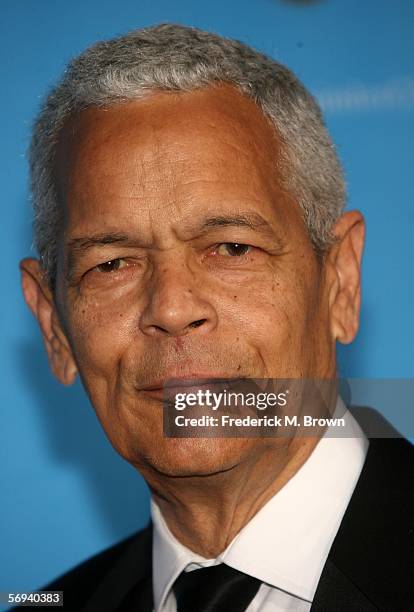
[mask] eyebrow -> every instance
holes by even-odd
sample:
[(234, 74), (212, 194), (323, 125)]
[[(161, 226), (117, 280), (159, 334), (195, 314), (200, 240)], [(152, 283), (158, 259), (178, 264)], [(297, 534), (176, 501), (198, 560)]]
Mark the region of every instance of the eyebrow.
[(259, 233), (272, 240), (276, 248), (283, 250), (285, 247), (285, 243), (280, 235), (265, 218), (258, 213), (252, 212), (233, 215), (216, 215), (205, 220), (202, 224), (200, 229), (202, 234), (210, 228), (221, 227), (242, 227), (250, 229)]
[(103, 233), (100, 233), (89, 236), (73, 238), (68, 241), (67, 246), (68, 250), (74, 255), (80, 254), (94, 247), (99, 246), (121, 243), (133, 246), (137, 245), (137, 241), (132, 239), (130, 235), (116, 232), (107, 232)]
[(246, 227), (257, 231), (258, 229), (273, 233), (273, 231), (269, 223), (258, 213), (244, 213), (237, 215), (219, 215), (207, 218), (202, 225), (201, 229), (205, 228), (229, 226)]

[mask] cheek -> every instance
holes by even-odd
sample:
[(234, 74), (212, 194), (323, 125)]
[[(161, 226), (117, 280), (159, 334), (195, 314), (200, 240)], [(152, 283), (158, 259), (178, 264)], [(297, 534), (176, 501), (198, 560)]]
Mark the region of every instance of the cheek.
[(260, 282), (255, 282), (253, 292), (251, 287), (239, 287), (232, 292), (231, 300), (227, 295), (224, 321), (239, 333), (244, 344), (250, 347), (261, 361), (268, 376), (276, 376), (284, 377), (302, 375), (312, 357), (314, 330), (317, 326), (319, 297), (316, 289), (313, 289), (307, 274), (297, 271), (284, 275), (272, 275)]
[(138, 312), (135, 308), (135, 313), (126, 307), (125, 300), (120, 299), (113, 301), (109, 305), (107, 301), (91, 297), (77, 299), (71, 310), (71, 315), (69, 321), (70, 334), (75, 356), (81, 373), (84, 377), (111, 378), (117, 371), (116, 365), (121, 358), (128, 344), (137, 332), (136, 316)]

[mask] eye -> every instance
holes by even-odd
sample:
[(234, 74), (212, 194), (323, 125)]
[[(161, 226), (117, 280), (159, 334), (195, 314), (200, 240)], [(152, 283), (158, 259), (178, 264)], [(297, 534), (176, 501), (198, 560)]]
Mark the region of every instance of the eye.
[(111, 260), (98, 265), (94, 268), (99, 272), (104, 273), (108, 273), (115, 272), (123, 268), (128, 266), (128, 263), (124, 259), (119, 258)]
[(235, 257), (239, 257), (245, 255), (249, 253), (252, 247), (250, 245), (237, 243), (223, 243), (218, 246), (217, 251), (219, 255)]

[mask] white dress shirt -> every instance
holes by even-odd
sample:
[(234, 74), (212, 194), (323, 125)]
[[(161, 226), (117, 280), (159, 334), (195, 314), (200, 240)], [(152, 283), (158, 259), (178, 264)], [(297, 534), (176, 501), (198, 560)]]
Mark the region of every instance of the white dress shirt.
[(153, 544), (153, 580), (155, 612), (176, 612), (176, 603), (172, 585), (183, 570), (190, 571), (222, 562), (263, 582), (245, 612), (309, 612), (324, 565), (363, 466), (369, 442), (352, 416), (339, 398), (337, 408), (345, 419), (346, 425), (342, 429), (342, 438), (323, 436), (306, 462), (284, 487), (273, 496), (242, 529), (223, 552), (215, 559), (206, 559), (183, 546), (173, 535), (167, 526), (155, 501), (151, 499), (151, 513), (154, 527)]

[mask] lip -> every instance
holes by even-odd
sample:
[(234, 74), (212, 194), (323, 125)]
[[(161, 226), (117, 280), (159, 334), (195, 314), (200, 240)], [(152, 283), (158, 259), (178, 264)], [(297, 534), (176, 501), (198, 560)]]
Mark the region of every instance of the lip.
[(172, 397), (177, 393), (194, 393), (201, 389), (213, 389), (218, 387), (221, 389), (227, 388), (232, 383), (234, 384), (239, 381), (244, 377), (240, 377), (229, 376), (222, 373), (208, 373), (196, 374), (192, 373), (186, 376), (181, 375), (177, 376), (172, 375), (155, 381), (139, 389), (139, 391), (143, 392), (147, 395), (155, 399), (164, 399), (167, 397)]

